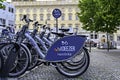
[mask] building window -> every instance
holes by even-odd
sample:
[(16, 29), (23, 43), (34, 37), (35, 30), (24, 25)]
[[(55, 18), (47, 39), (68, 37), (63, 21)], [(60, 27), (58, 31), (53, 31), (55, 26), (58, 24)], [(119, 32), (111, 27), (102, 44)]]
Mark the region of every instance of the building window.
[(8, 9), (9, 12), (14, 13), (14, 9), (10, 7)]
[(56, 27), (56, 24), (54, 24), (54, 27)]
[(69, 18), (68, 16), (69, 19), (67, 20), (72, 20), (72, 13), (70, 13), (68, 14)]
[(76, 15), (76, 20), (79, 20), (78, 15)]
[(113, 35), (110, 35), (110, 40), (112, 40), (113, 42), (114, 38)]
[(120, 36), (117, 36), (117, 41), (120, 41)]
[(61, 24), (61, 28), (64, 28), (65, 26), (65, 24)]
[(43, 16), (45, 15), (41, 14), (40, 15), (40, 21), (43, 21)]
[(3, 25), (7, 24), (6, 23), (6, 20), (4, 18), (2, 21)]
[(72, 8), (70, 8), (69, 7), (68, 12), (72, 12)]
[(81, 10), (78, 8), (76, 8), (76, 12), (79, 12)]
[(26, 13), (30, 12), (30, 9), (28, 7), (26, 10)]
[(98, 37), (97, 33), (96, 35), (95, 33), (95, 39), (99, 38)]
[(71, 28), (72, 26), (72, 24), (68, 24), (68, 27)]
[(65, 8), (62, 8), (62, 11), (65, 11)]
[(43, 8), (40, 8), (40, 12), (43, 12), (44, 11)]
[(50, 28), (50, 24), (46, 24), (48, 25), (46, 26)]
[(50, 16), (52, 15), (48, 14), (47, 15), (47, 20), (50, 20)]
[(36, 21), (37, 15), (35, 14), (33, 14), (33, 20)]
[(0, 22), (2, 26), (3, 24), (3, 27), (5, 27), (6, 21), (5, 19), (0, 18)]
[(91, 39), (98, 39), (98, 34), (96, 33), (92, 33), (90, 36)]
[(69, 33), (73, 33), (73, 29), (72, 24), (70, 24), (68, 25), (69, 29)]
[(79, 24), (75, 24), (75, 27), (78, 28), (79, 26)]
[(91, 34), (90, 37), (90, 39), (93, 39), (93, 34)]
[(14, 20), (16, 21), (17, 15), (15, 14)]
[(28, 0), (23, 0), (26, 1), (30, 1)]
[(35, 8), (33, 8), (33, 13), (36, 13), (37, 11), (37, 9)]
[(14, 9), (12, 8), (11, 7), (11, 12), (14, 13)]
[(9, 13), (11, 10), (10, 6), (8, 9)]
[(28, 19), (30, 16), (30, 14), (26, 14), (27, 16)]
[(21, 7), (19, 10), (20, 13), (24, 11), (23, 10)]
[(65, 21), (65, 14), (63, 13), (61, 17), (62, 22), (64, 19)]
[(73, 31), (75, 34), (78, 34), (79, 28), (80, 27), (76, 26)]
[(24, 15), (20, 14), (19, 13), (20, 21), (22, 21), (23, 16)]
[(48, 7), (47, 12), (50, 12), (50, 9)]

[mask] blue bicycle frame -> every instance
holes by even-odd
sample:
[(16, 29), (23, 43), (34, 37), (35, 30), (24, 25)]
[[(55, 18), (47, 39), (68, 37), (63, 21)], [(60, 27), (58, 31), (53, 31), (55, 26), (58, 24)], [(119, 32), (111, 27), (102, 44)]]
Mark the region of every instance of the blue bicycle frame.
[[(43, 54), (36, 42), (31, 36), (29, 33), (25, 33), (26, 38), (28, 39), (35, 49), (36, 51), (43, 60), (50, 62), (57, 62), (64, 61), (71, 58), (72, 57), (76, 54), (79, 52), (77, 51), (81, 51), (80, 50), (83, 46), (86, 39), (86, 37), (82, 37), (79, 35), (70, 36), (64, 37), (58, 40), (51, 46), (47, 52), (47, 55)], [(37, 37), (35, 38), (39, 39), (39, 42), (42, 43), (42, 41)]]
[(40, 56), (40, 57), (44, 59), (45, 57), (45, 56), (40, 49), (35, 40), (31, 37), (29, 33), (25, 33), (25, 36), (30, 42), (34, 47), (36, 51), (37, 51)]
[(41, 39), (39, 38), (41, 37), (35, 36), (35, 40), (36, 38), (45, 50), (46, 51), (48, 51), (47, 47), (45, 45), (43, 40)]

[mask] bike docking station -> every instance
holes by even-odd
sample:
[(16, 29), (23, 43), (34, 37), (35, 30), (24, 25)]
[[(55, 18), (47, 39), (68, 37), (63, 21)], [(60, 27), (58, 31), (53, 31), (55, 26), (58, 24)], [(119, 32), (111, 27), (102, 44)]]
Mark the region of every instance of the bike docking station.
[[(66, 32), (70, 30), (68, 29), (58, 29), (58, 19), (61, 15), (61, 12), (58, 8), (54, 9), (52, 13), (54, 17), (55, 19), (56, 17), (56, 32), (50, 32), (50, 33), (55, 35), (55, 36), (54, 40), (50, 40), (46, 35), (41, 35), (37, 34), (39, 25), (41, 25), (37, 22), (35, 22), (34, 27), (35, 27), (32, 33), (30, 34), (29, 30), (28, 32), (29, 23), (34, 21), (30, 19), (25, 15), (24, 14), (22, 21), (23, 19), (26, 23), (26, 25), (23, 25), (22, 29), (16, 34), (16, 38), (12, 38), (11, 41), (12, 42), (6, 42), (0, 43), (0, 80), (14, 80), (18, 79), (16, 78), (22, 76), (25, 72), (29, 70), (30, 71), (35, 68), (35, 67), (40, 65), (43, 64), (46, 66), (52, 66), (61, 74), (67, 77), (76, 77), (81, 75), (88, 69), (90, 61), (88, 50), (84, 47), (85, 42), (87, 38), (87, 37), (83, 35), (71, 34), (70, 34)], [(47, 27), (45, 26), (43, 26), (46, 32)], [(61, 30), (61, 33), (58, 32), (58, 30)], [(44, 32), (43, 32), (44, 34), (46, 33)], [(40, 34), (42, 34), (41, 32)], [(13, 43), (12, 41), (13, 39)], [(40, 69), (39, 67), (38, 69)], [(11, 77), (13, 78), (10, 78)]]
[[(11, 49), (8, 53), (7, 59), (6, 57), (5, 60), (3, 54), (2, 56), (2, 51), (0, 51), (0, 56), (1, 60), (0, 64), (1, 62), (0, 73), (0, 80), (13, 80), (15, 79), (8, 78), (8, 75), (11, 70), (12, 69), (16, 59), (17, 55), (19, 51), (19, 47), (20, 49), (19, 45), (16, 44), (16, 43), (12, 43), (15, 45), (12, 46), (11, 44)], [(5, 45), (1, 46), (3, 47), (8, 44), (6, 42)]]

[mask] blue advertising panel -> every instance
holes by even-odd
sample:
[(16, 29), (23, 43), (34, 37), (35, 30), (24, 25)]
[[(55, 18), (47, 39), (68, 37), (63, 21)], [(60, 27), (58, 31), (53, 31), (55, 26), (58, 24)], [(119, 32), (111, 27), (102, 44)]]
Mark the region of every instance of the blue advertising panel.
[(78, 35), (74, 35), (76, 36), (68, 36), (61, 39), (60, 39), (53, 44), (49, 49), (45, 58), (45, 60), (50, 61), (56, 62), (63, 61), (70, 58), (76, 54), (83, 46), (86, 39), (86, 37), (82, 37)]
[(61, 9), (57, 9), (57, 8), (53, 10), (52, 14), (54, 17), (55, 18), (59, 18), (62, 14), (60, 10)]

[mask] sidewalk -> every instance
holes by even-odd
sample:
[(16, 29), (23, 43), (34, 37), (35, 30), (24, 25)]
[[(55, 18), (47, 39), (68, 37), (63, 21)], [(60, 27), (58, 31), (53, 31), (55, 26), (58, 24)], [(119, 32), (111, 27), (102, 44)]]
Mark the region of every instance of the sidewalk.
[(82, 76), (83, 80), (120, 80), (120, 49), (110, 50), (108, 53), (107, 50), (96, 49), (92, 49), (92, 52), (90, 54), (90, 58), (91, 60), (90, 65), (88, 69)]
[(44, 66), (39, 66), (39, 67), (35, 69), (30, 72), (19, 78), (17, 79), (20, 80), (120, 80), (120, 49), (110, 50), (110, 52), (107, 52), (107, 50), (95, 49), (95, 48), (93, 49), (92, 47), (92, 52), (90, 54), (90, 59), (91, 59), (89, 68), (88, 69), (83, 75), (77, 78), (68, 78), (62, 75), (56, 71), (54, 67), (49, 66), (49, 67), (42, 65)]

